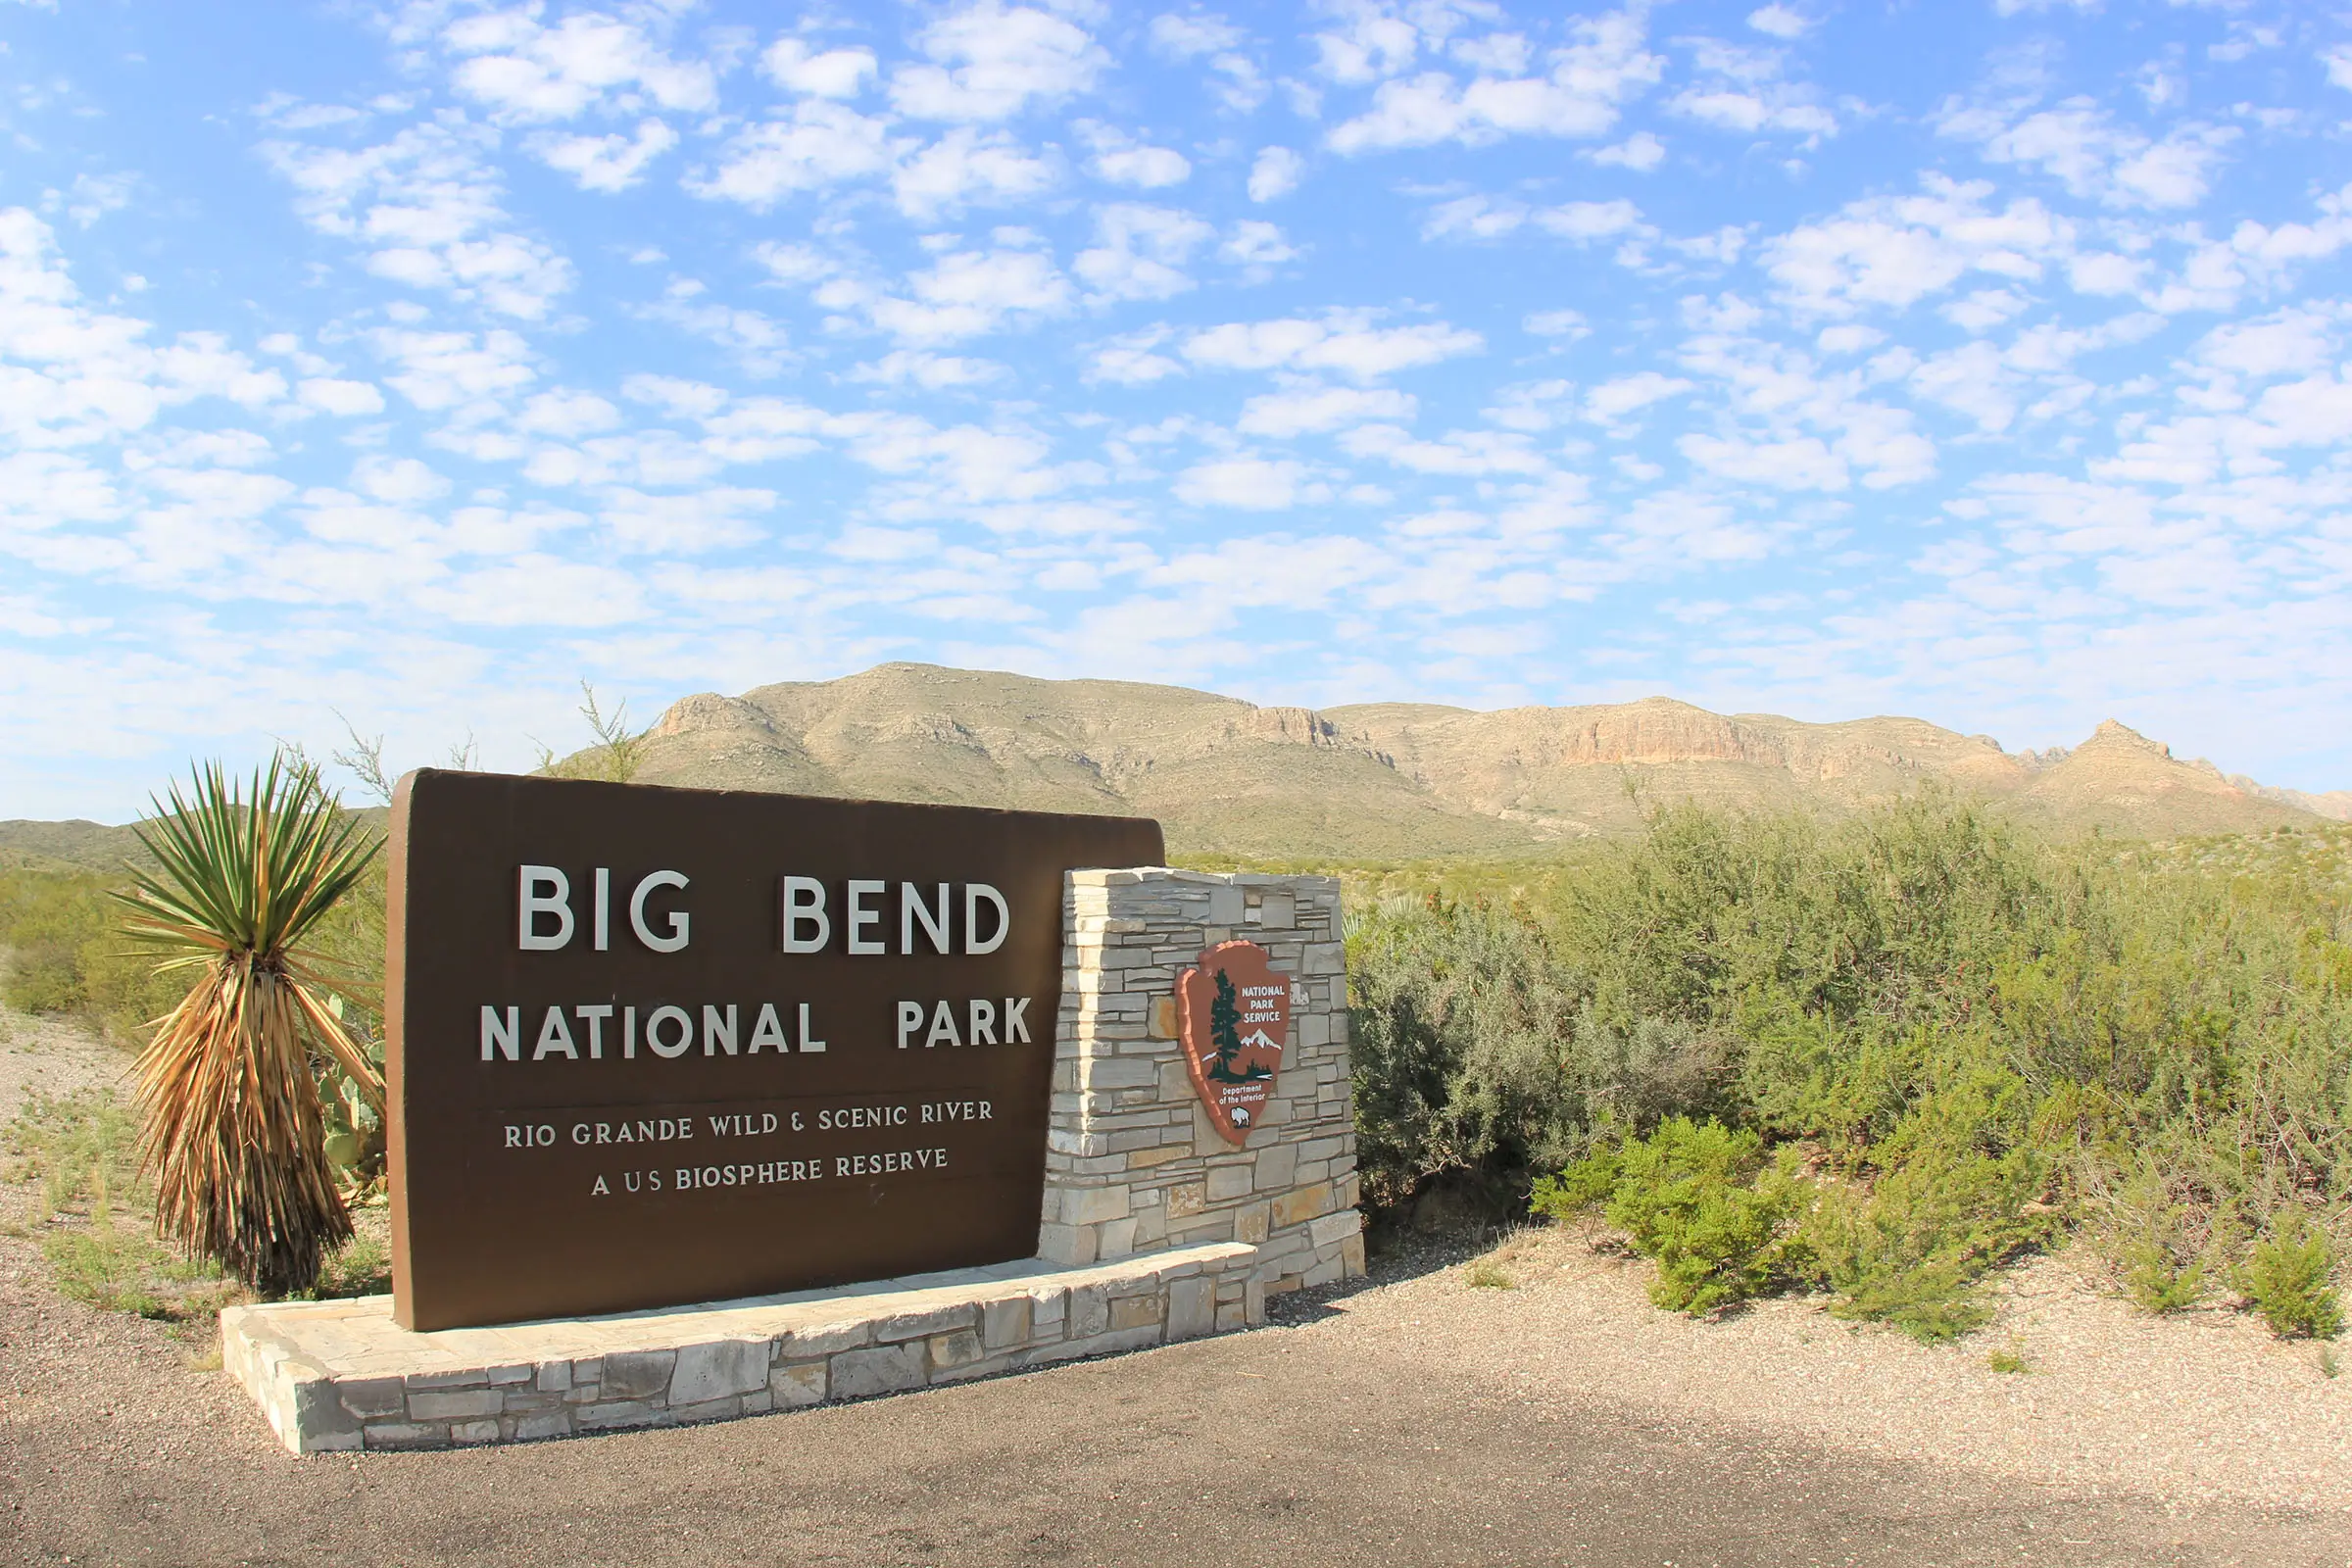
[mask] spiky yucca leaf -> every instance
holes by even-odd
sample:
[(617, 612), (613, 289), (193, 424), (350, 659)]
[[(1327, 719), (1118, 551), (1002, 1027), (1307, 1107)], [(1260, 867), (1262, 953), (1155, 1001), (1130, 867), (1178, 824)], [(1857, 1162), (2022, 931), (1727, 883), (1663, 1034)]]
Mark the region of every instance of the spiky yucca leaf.
[(176, 787), (138, 831), (160, 869), (134, 872), (126, 933), (163, 956), (158, 968), (198, 970), (188, 996), (160, 1022), (139, 1063), (143, 1154), (157, 1182), (159, 1227), (193, 1254), (210, 1255), (255, 1290), (272, 1296), (306, 1289), (315, 1282), (324, 1251), (353, 1234), (326, 1158), (311, 1052), (323, 1049), (380, 1108), (382, 1080), (329, 1008), (324, 979), (300, 954), (304, 938), (360, 876), (380, 847), (340, 811), (309, 764), (277, 759), (254, 776), (248, 799), (216, 762), (196, 772), (186, 798)]

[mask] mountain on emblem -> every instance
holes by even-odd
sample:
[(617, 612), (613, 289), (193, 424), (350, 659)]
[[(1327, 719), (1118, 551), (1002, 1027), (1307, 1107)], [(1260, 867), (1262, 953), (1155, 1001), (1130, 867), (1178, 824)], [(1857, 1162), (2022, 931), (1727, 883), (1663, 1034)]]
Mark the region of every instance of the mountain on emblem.
[(1192, 1080), (1219, 1135), (1237, 1146), (1245, 1143), (1250, 1128), (1260, 1123), (1281, 1067), (1291, 1017), (1291, 979), (1272, 971), (1268, 952), (1252, 942), (1232, 940), (1203, 952), (1198, 967), (1186, 969), (1177, 984), (1180, 1046)]

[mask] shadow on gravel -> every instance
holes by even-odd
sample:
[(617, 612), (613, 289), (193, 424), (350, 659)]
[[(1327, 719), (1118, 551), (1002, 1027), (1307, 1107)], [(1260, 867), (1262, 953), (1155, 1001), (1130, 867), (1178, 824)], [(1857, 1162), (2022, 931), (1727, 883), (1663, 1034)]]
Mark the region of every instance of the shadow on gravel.
[(1465, 1264), (1501, 1244), (1523, 1227), (1477, 1223), (1463, 1223), (1431, 1228), (1380, 1227), (1367, 1233), (1367, 1275), (1356, 1280), (1268, 1297), (1265, 1319), (1268, 1327), (1297, 1327), (1331, 1319), (1344, 1313), (1344, 1303), (1362, 1292), (1446, 1271)]

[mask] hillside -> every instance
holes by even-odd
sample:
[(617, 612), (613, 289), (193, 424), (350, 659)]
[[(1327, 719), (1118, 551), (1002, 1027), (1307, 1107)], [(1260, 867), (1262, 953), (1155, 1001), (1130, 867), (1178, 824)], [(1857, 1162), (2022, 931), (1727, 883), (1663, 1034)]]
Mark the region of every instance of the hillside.
[[(1098, 680), (1054, 681), (898, 662), (831, 682), (770, 684), (734, 697), (699, 693), (673, 704), (651, 730), (642, 782), (1156, 816), (1173, 853), (1290, 860), (1522, 855), (1566, 842), (1634, 832), (1653, 805), (1688, 799), (1730, 809), (1807, 808), (1837, 814), (1936, 780), (2047, 831), (2159, 838), (2239, 832), (2352, 817), (2352, 791), (2308, 796), (2173, 758), (2166, 747), (2111, 720), (2075, 749), (2010, 753), (1986, 736), (1964, 736), (1916, 718), (1879, 717), (1819, 725), (1766, 714), (1720, 714), (1661, 697), (1624, 704), (1480, 711), (1424, 704), (1367, 704), (1321, 710), (1267, 708), (1191, 688)], [(0, 867), (117, 866), (137, 848), (127, 829), (84, 822), (0, 822)]]
[(1058, 681), (899, 662), (831, 682), (775, 684), (730, 698), (706, 693), (677, 702), (655, 726), (643, 781), (1153, 815), (1165, 824), (1172, 853), (1317, 858), (1519, 853), (1557, 841), (1634, 831), (1649, 805), (1686, 798), (1735, 809), (1806, 806), (1838, 813), (1936, 779), (2048, 829), (2156, 837), (2253, 830), (2352, 814), (2352, 801), (2270, 790), (2171, 753), (2112, 720), (2070, 752), (2008, 754), (1995, 741), (1895, 716), (1818, 725), (1765, 714), (1723, 715), (1659, 697), (1621, 705), (1477, 711), (1432, 705), (1379, 704), (1328, 709), (1265, 708), (1193, 689), (1108, 681)]

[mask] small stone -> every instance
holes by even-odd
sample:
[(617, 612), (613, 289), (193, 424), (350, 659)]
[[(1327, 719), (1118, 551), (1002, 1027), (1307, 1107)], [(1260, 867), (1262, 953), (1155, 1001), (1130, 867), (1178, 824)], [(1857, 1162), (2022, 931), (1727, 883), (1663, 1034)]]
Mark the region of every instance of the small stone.
[(852, 1399), (922, 1387), (926, 1381), (923, 1347), (919, 1344), (906, 1344), (845, 1351), (832, 1357), (828, 1369), (828, 1384), (832, 1398)]
[(983, 1309), (982, 1338), (989, 1348), (1004, 1348), (1025, 1343), (1031, 1335), (1031, 1301), (1026, 1296), (1005, 1300), (986, 1303)]
[(1272, 1223), (1277, 1230), (1305, 1223), (1330, 1209), (1332, 1194), (1328, 1184), (1319, 1183), (1278, 1195), (1272, 1200)]
[(1171, 1342), (1203, 1336), (1213, 1331), (1215, 1321), (1216, 1282), (1206, 1276), (1173, 1281), (1169, 1287), (1165, 1337)]
[(504, 1407), (504, 1394), (496, 1390), (480, 1389), (411, 1394), (408, 1400), (409, 1414), (414, 1421), (459, 1421), (498, 1415)]
[(644, 1398), (663, 1394), (668, 1386), (677, 1354), (673, 1349), (619, 1352), (604, 1356), (603, 1389), (608, 1397), (618, 1399)]
[(770, 1348), (766, 1340), (730, 1340), (684, 1347), (677, 1351), (674, 1369), (668, 1386), (667, 1402), (674, 1407), (691, 1406), (765, 1388)]
[(824, 1360), (775, 1367), (770, 1373), (768, 1384), (774, 1406), (778, 1409), (807, 1407), (824, 1402), (827, 1392), (827, 1367)]
[(968, 1364), (982, 1358), (984, 1351), (979, 1335), (967, 1329), (931, 1339), (928, 1343), (931, 1364), (934, 1369), (947, 1369)]

